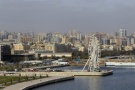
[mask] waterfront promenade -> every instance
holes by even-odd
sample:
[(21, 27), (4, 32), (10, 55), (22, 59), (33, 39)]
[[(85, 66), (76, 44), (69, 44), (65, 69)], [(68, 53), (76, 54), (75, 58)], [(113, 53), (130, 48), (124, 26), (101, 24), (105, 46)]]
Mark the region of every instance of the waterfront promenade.
[(27, 76), (25, 75), (30, 76), (36, 75), (37, 76), (43, 75), (42, 76), (46, 75), (51, 76), (103, 76), (112, 75), (113, 74), (113, 70), (107, 70), (109, 71), (105, 70), (107, 71), (96, 72), (92, 72), (82, 71), (84, 72), (80, 71), (76, 71), (70, 70), (72, 71), (68, 71), (56, 72), (18, 72), (15, 74), (20, 74), (22, 76)]
[(39, 79), (26, 82), (19, 83), (14, 85), (8, 86), (1, 90), (26, 90), (30, 89), (44, 85), (53, 83), (58, 82), (69, 80), (75, 79), (74, 78), (74, 76), (60, 76), (62, 77), (58, 76), (53, 76), (55, 77), (51, 77)]
[(44, 66), (36, 67), (24, 68), (23, 69), (23, 70), (34, 69), (41, 69), (52, 68), (56, 68), (60, 67), (71, 66), (69, 65), (50, 65), (48, 66)]

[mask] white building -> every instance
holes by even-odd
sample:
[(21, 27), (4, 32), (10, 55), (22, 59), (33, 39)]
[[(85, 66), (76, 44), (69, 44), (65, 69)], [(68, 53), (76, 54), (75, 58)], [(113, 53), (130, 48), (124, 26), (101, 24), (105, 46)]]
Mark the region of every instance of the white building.
[(127, 30), (125, 29), (120, 29), (119, 33), (120, 37), (126, 37), (127, 35)]

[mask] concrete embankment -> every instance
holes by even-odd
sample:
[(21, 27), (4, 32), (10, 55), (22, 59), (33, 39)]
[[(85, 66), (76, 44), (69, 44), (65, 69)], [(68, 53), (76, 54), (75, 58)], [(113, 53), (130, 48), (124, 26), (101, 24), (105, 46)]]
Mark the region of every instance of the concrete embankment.
[(105, 76), (113, 74), (113, 71), (109, 71), (105, 72), (48, 72), (47, 74), (50, 76), (67, 76), (68, 74), (68, 76), (72, 75), (77, 76)]
[(38, 76), (42, 75), (43, 76), (47, 75), (50, 76), (105, 76), (113, 74), (113, 72), (111, 69), (110, 71), (106, 71), (96, 72), (85, 72), (87, 71), (81, 72), (82, 71), (78, 72), (76, 71), (72, 71), (58, 72), (17, 72), (22, 75), (20, 76), (27, 76), (25, 75), (30, 76), (32, 76), (36, 74)]
[(8, 86), (5, 88), (1, 90), (27, 90), (41, 86), (54, 83), (59, 82), (70, 80), (73, 80), (74, 78), (74, 76), (65, 76), (61, 77), (63, 76), (59, 77), (53, 76), (55, 77), (50, 77), (42, 79), (35, 80), (27, 82), (19, 83), (14, 85)]

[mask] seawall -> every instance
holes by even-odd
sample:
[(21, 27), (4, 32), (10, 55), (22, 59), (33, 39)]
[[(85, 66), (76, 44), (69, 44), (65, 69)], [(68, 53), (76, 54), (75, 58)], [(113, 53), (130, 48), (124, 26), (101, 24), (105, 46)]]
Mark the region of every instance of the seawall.
[(54, 83), (59, 82), (70, 80), (73, 80), (74, 78), (74, 76), (69, 76), (65, 77), (62, 77), (51, 80), (46, 81), (39, 83), (28, 86), (25, 87), (21, 90), (27, 90), (41, 86)]
[(61, 77), (63, 76), (59, 77), (53, 76), (55, 77), (50, 77), (42, 79), (35, 80), (26, 82), (19, 83), (14, 85), (8, 86), (1, 90), (27, 90), (38, 87), (45, 85), (54, 83), (59, 82), (70, 80), (73, 80), (74, 78), (74, 76), (65, 76)]

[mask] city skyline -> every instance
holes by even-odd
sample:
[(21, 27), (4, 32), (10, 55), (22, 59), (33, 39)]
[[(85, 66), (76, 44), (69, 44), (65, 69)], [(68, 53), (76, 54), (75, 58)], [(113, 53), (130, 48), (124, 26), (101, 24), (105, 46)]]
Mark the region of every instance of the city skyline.
[(103, 1), (97, 0), (69, 0), (25, 0), (21, 1), (15, 0), (0, 0), (0, 13), (1, 11), (0, 20), (0, 30), (4, 30), (17, 32), (24, 31), (22, 32), (28, 31), (41, 33), (39, 32), (59, 32), (64, 33), (70, 30), (77, 30), (85, 34), (91, 32), (115, 32), (122, 28), (127, 29), (129, 33), (133, 33), (135, 29), (134, 25), (135, 21), (135, 10), (134, 12), (135, 5), (134, 7), (135, 1), (133, 0), (128, 1), (126, 0), (105, 0)]

